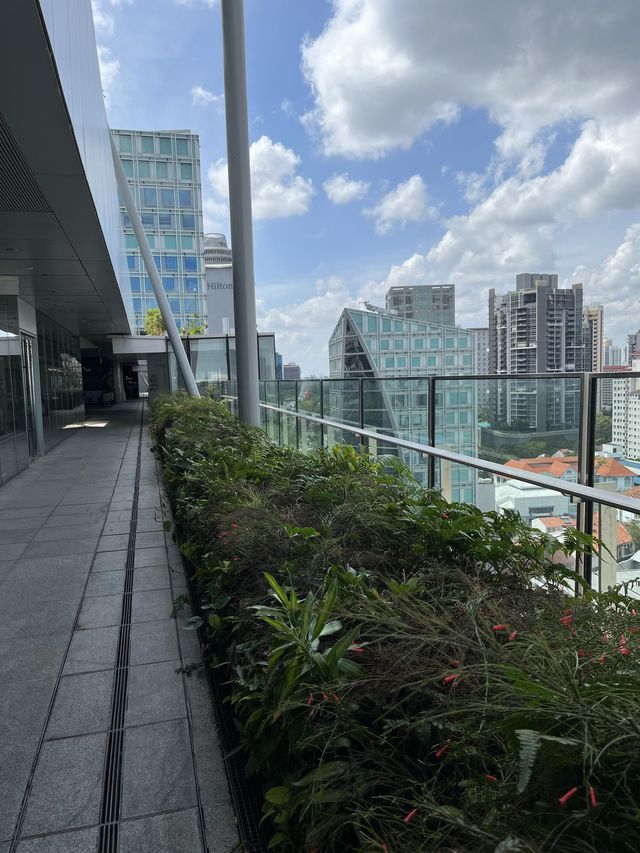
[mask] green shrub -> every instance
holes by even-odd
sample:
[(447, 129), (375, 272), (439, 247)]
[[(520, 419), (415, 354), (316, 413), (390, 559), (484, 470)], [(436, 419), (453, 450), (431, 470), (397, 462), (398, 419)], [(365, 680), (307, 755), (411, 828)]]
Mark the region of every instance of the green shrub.
[(162, 457), (181, 548), (192, 564), (213, 662), (228, 680), (250, 771), (261, 778), (274, 848), (293, 851), (570, 851), (631, 851), (638, 848), (640, 781), (640, 621), (632, 601), (619, 593), (568, 595), (575, 578), (549, 559), (558, 544), (526, 528), (515, 515), (483, 514), (469, 505), (446, 503), (439, 494), (418, 489), (402, 469), (389, 474), (382, 465), (345, 446), (306, 455), (272, 445), (262, 432), (238, 423), (219, 402), (172, 397), (154, 403), (151, 428)]

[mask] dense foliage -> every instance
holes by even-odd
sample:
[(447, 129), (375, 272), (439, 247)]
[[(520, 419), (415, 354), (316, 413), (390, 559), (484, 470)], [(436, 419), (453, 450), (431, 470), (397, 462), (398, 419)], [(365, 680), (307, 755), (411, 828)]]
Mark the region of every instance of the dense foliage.
[(392, 459), (381, 465), (346, 446), (308, 456), (272, 445), (262, 432), (236, 422), (220, 403), (176, 397), (160, 399), (153, 407), (152, 430), (161, 451), (181, 548), (192, 564), (214, 664), (228, 681), (250, 768), (262, 781), (274, 849), (295, 851), (496, 851), (636, 851), (640, 834), (640, 620), (631, 601), (617, 592), (569, 597), (563, 568), (550, 561), (550, 541), (523, 526), (515, 516), (484, 515), (470, 505), (448, 504), (437, 494), (419, 489)]

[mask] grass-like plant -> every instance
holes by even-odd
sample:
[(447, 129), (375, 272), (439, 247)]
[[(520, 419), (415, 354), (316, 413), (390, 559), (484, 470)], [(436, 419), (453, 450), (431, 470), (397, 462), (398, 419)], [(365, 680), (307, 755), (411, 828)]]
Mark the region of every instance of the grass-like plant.
[[(282, 851), (494, 851), (559, 851), (571, 853), (637, 850), (640, 833), (640, 619), (631, 600), (619, 592), (568, 594), (576, 578), (551, 560), (558, 543), (525, 527), (516, 515), (483, 514), (471, 505), (446, 503), (439, 494), (418, 488), (401, 466), (375, 461), (346, 446), (307, 455), (273, 445), (261, 431), (236, 422), (220, 403), (177, 396), (154, 403), (151, 425), (172, 499), (179, 541), (193, 568), (212, 661), (227, 680), (250, 771), (258, 775), (264, 788), (265, 816), (273, 828), (271, 846)], [(586, 547), (588, 543), (574, 538), (565, 548)]]

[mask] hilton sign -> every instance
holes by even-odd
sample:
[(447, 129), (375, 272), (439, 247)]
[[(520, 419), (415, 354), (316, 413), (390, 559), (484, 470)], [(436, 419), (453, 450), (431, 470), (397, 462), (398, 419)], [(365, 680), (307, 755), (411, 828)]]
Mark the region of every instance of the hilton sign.
[(206, 275), (207, 315), (208, 319), (207, 330), (208, 334), (232, 334), (234, 330), (234, 313), (232, 268), (230, 264), (223, 266), (206, 266)]

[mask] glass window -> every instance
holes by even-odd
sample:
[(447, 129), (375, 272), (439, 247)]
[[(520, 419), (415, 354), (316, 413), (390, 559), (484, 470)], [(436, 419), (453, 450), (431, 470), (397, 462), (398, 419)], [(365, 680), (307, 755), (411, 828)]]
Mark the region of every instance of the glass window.
[(159, 139), (159, 153), (163, 155), (172, 155), (172, 146), (170, 137), (161, 136)]
[(164, 237), (164, 246), (166, 250), (177, 250), (177, 238), (175, 234), (166, 234)]
[(155, 228), (155, 215), (150, 211), (143, 211), (141, 214), (141, 219), (143, 226), (151, 228)]
[(193, 250), (194, 246), (193, 245), (193, 235), (181, 235), (181, 248), (184, 250)]
[(377, 332), (378, 326), (377, 317), (368, 316), (367, 319), (367, 331), (373, 333)]
[(153, 288), (150, 277), (145, 277), (145, 291), (151, 293), (153, 292)]
[(176, 141), (177, 156), (189, 156), (190, 153), (189, 148), (189, 140), (182, 138), (177, 138)]
[(413, 341), (413, 349), (424, 349), (424, 339), (420, 338), (415, 338)]
[(461, 336), (459, 339), (458, 344), (460, 348), (467, 348), (468, 346), (468, 340), (466, 336)]
[(192, 213), (181, 213), (182, 227), (184, 229), (195, 229), (195, 215)]
[(389, 339), (381, 339), (380, 344), (380, 349), (383, 350), (389, 350), (390, 348), (390, 343)]
[(147, 300), (146, 304), (147, 308), (158, 308), (157, 300), (153, 297), (148, 297)]
[(124, 212), (122, 214), (122, 218), (123, 226), (126, 227), (131, 227), (131, 220), (128, 213)]
[(129, 159), (122, 159), (121, 161), (124, 172), (127, 177), (133, 178), (133, 161)]
[(406, 358), (403, 356), (398, 356), (396, 360), (396, 366), (399, 368), (405, 368), (406, 366)]
[(420, 367), (420, 357), (418, 356), (412, 356), (411, 359), (411, 366), (414, 367)]
[(436, 356), (427, 356), (427, 366), (430, 367), (436, 367), (437, 365), (437, 361)]
[(138, 171), (140, 179), (149, 179), (151, 176), (151, 165), (150, 161), (146, 160), (138, 160)]
[(119, 135), (119, 151), (123, 153), (132, 153), (132, 140), (131, 135)]
[(401, 338), (398, 338), (394, 339), (394, 349), (397, 350), (402, 350), (404, 347), (404, 340)]
[(125, 247), (128, 249), (137, 249), (138, 245), (137, 240), (134, 234), (126, 234), (125, 237)]
[(468, 417), (469, 419), (469, 413), (466, 411), (460, 411), (459, 414), (459, 423), (460, 425), (464, 425), (466, 426), (469, 422)]
[(181, 208), (189, 208), (193, 207), (193, 194), (192, 190), (188, 189), (179, 189), (179, 203)]
[(184, 309), (186, 313), (197, 313), (197, 303), (196, 299), (190, 298), (186, 298), (184, 301)]
[(197, 293), (199, 289), (199, 281), (197, 277), (185, 277), (185, 288), (186, 292), (193, 293)]
[(394, 360), (393, 356), (391, 356), (385, 358), (385, 367), (388, 368), (393, 368), (394, 366)]
[(394, 329), (396, 333), (402, 333), (403, 331), (403, 325), (402, 321), (398, 320), (394, 321)]
[(140, 281), (140, 277), (136, 276), (130, 276), (130, 284), (132, 292), (136, 293), (140, 292), (141, 283)]
[(430, 338), (429, 343), (429, 347), (432, 349), (439, 349), (441, 345), (441, 343), (440, 338)]
[(133, 301), (133, 308), (135, 313), (140, 314), (142, 311), (142, 302), (141, 298), (135, 298), (134, 296)]
[(470, 354), (467, 354), (463, 355), (463, 365), (466, 366), (471, 366), (472, 364), (472, 357)]
[(184, 163), (180, 163), (180, 178), (183, 180), (193, 180), (193, 165), (190, 163), (186, 163), (182, 162)]
[(385, 332), (390, 332), (391, 330), (391, 320), (387, 318), (383, 318), (382, 321), (382, 331)]
[(158, 216), (159, 218), (159, 227), (163, 229), (166, 228), (173, 228), (173, 214), (165, 212), (159, 212)]
[(161, 161), (156, 161), (156, 178), (159, 180), (169, 180), (169, 163)]
[(138, 260), (138, 256), (129, 254), (127, 256), (127, 264), (129, 271), (136, 271), (139, 269)]
[(455, 362), (455, 358), (454, 355), (446, 355), (445, 358), (445, 365), (448, 366), (454, 366)]
[(173, 189), (169, 188), (162, 188), (160, 192), (161, 192), (161, 201), (163, 207), (173, 207), (175, 202), (174, 193)]
[(142, 201), (145, 206), (153, 207), (157, 206), (157, 196), (155, 188), (147, 187), (142, 187)]
[(169, 304), (171, 311), (175, 314), (180, 313), (180, 300), (177, 298), (169, 298)]
[(166, 255), (163, 259), (164, 270), (171, 272), (178, 272), (178, 262), (177, 255)]
[(156, 267), (159, 272), (161, 268), (161, 260), (160, 255), (153, 255), (153, 259)]
[(446, 337), (445, 340), (445, 346), (447, 349), (451, 349), (455, 347), (455, 341), (453, 337)]
[(198, 262), (196, 256), (185, 255), (183, 258), (183, 263), (185, 272), (198, 272)]
[(156, 248), (155, 235), (151, 234), (147, 234), (147, 240), (149, 244), (150, 248), (154, 249)]
[(144, 135), (141, 137), (140, 146), (141, 152), (145, 154), (154, 154), (154, 141), (153, 136), (148, 135)]
[(175, 277), (162, 277), (162, 281), (165, 291), (170, 292), (175, 290)]

